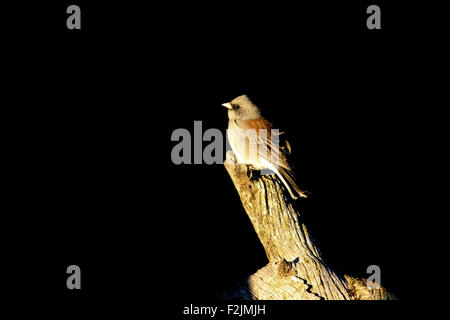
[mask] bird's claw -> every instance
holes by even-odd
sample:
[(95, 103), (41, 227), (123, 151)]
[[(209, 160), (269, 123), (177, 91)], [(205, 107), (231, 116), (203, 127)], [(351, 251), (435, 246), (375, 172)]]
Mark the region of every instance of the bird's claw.
[(249, 176), (250, 181), (254, 181), (258, 180), (261, 176), (260, 171), (255, 169), (251, 167), (249, 167), (247, 172), (248, 178)]

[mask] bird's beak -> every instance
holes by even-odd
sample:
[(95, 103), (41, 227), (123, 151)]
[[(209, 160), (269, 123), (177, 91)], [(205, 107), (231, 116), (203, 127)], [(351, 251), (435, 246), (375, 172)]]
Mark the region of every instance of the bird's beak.
[(228, 109), (232, 109), (232, 107), (230, 103), (223, 103), (222, 106), (227, 108)]

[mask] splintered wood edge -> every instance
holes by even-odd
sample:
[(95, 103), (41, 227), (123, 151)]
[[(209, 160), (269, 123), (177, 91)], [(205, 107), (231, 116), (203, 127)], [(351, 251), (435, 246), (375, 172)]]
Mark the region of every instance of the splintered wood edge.
[[(243, 286), (231, 296), (235, 298), (252, 299), (302, 299), (309, 300), (321, 298), (330, 299), (378, 300), (385, 300), (396, 299), (393, 295), (387, 292), (384, 288), (372, 290), (368, 288), (364, 281), (347, 276), (340, 277), (343, 287), (338, 288), (336, 284), (326, 289), (328, 291), (332, 290), (335, 294), (329, 294), (329, 293), (319, 295), (311, 290), (313, 289), (322, 291), (325, 293), (325, 288), (309, 288), (310, 284), (304, 279), (294, 275), (294, 269), (300, 270), (298, 264), (291, 264), (289, 269), (283, 262), (269, 260), (269, 264), (258, 271), (247, 279), (246, 283), (252, 284), (246, 291)], [(260, 191), (264, 193), (269, 188), (270, 192), (282, 192), (276, 184), (271, 185), (272, 179), (266, 181), (264, 177), (262, 179), (253, 181), (250, 177), (250, 167), (242, 164), (238, 164), (233, 151), (228, 151), (224, 165), (241, 199), (244, 209), (254, 225), (253, 217), (256, 208), (251, 204), (258, 199), (255, 196), (255, 190), (259, 188), (266, 189)], [(334, 274), (324, 262), (320, 260), (319, 262), (323, 263), (323, 271), (321, 275), (324, 278), (316, 284), (331, 281), (337, 281), (330, 278), (330, 273)], [(263, 245), (267, 255), (269, 253), (269, 249), (260, 236), (260, 232), (257, 232), (259, 239)], [(341, 294), (336, 296), (337, 291), (341, 289)], [(275, 204), (270, 202), (269, 207)], [(306, 228), (302, 223), (301, 227)], [(261, 185), (257, 182), (259, 181), (263, 184)], [(309, 237), (305, 240), (309, 241)], [(305, 228), (305, 233), (308, 234)]]

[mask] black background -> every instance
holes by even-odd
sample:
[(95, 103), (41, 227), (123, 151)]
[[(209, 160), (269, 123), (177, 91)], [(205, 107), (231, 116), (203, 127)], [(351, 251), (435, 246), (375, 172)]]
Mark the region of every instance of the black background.
[[(245, 93), (264, 110), (266, 117), (288, 133), (296, 155), (297, 181), (313, 195), (297, 203), (307, 225), (328, 263), (341, 274), (366, 277), (366, 268), (373, 264), (380, 266), (382, 283), (400, 299), (408, 299), (405, 270), (414, 262), (405, 257), (406, 221), (412, 204), (407, 199), (412, 184), (407, 161), (416, 136), (410, 121), (413, 115), (406, 101), (415, 87), (412, 50), (416, 47), (410, 36), (421, 32), (405, 23), (408, 7), (377, 1), (382, 9), (382, 30), (367, 30), (365, 24), (367, 3), (352, 4), (320, 2), (296, 6), (287, 3), (253, 4), (244, 5), (230, 2), (151, 5), (124, 3), (75, 1), (82, 9), (82, 30), (67, 30), (65, 8), (72, 2), (62, 2), (20, 7), (14, 25), (22, 36), (11, 37), (13, 52), (8, 60), (15, 71), (9, 75), (15, 113), (8, 120), (13, 124), (12, 183), (14, 241), (21, 249), (12, 251), (16, 257), (7, 264), (20, 273), (13, 281), (21, 294), (28, 293), (71, 306), (130, 301), (158, 300), (178, 308), (183, 303), (210, 299), (237, 280), (254, 272), (267, 263), (263, 249), (242, 207), (236, 191), (222, 165), (173, 165), (169, 154), (176, 143), (169, 140), (174, 129), (185, 128), (192, 132), (195, 119), (203, 121), (203, 129), (218, 128), (224, 132), (227, 125), (226, 111), (219, 105)], [(78, 264), (82, 271), (82, 291), (68, 291), (65, 284), (67, 265)], [(37, 269), (32, 288), (27, 275)]]

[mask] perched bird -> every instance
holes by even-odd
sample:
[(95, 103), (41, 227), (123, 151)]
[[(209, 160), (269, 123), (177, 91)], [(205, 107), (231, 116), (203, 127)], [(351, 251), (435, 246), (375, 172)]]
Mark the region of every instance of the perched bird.
[(262, 116), (258, 107), (250, 101), (246, 95), (242, 95), (229, 102), (221, 105), (228, 109), (228, 115), (229, 121), (227, 133), (230, 145), (236, 157), (238, 163), (250, 165), (259, 170), (267, 169), (276, 174), (285, 186), (293, 199), (300, 197), (306, 197), (306, 195), (297, 185), (293, 176), (291, 167), (288, 162), (286, 156), (292, 151), (289, 144), (286, 139), (280, 143), (279, 135), (283, 134), (273, 128), (272, 124)]

